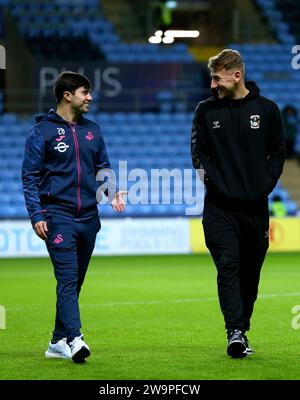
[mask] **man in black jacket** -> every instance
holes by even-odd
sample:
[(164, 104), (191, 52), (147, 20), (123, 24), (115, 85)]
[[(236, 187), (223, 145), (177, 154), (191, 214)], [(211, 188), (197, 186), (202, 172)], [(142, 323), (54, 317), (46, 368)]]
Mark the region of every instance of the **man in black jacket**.
[(253, 352), (245, 334), (250, 328), (250, 320), (258, 291), (260, 272), (269, 244), (268, 230), (269, 226), (268, 196), (275, 186), (283, 170), (284, 158), (284, 131), (279, 109), (275, 103), (259, 94), (259, 89), (255, 83), (244, 81), (245, 67), (239, 51), (225, 49), (217, 55), (210, 58), (208, 64), (211, 74), (211, 86), (213, 96), (199, 103), (195, 111), (193, 123), (191, 147), (193, 164), (203, 178), (206, 189), (203, 214), (203, 225), (206, 244), (212, 256), (217, 269), (217, 281), (220, 306), (224, 317), (228, 340), (227, 354), (235, 358), (242, 358)]

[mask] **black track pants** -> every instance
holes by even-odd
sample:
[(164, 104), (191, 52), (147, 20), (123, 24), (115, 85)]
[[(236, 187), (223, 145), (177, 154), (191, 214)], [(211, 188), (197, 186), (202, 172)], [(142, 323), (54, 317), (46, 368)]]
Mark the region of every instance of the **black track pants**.
[(269, 245), (268, 231), (269, 225), (268, 205), (267, 200), (257, 206), (244, 209), (224, 206), (205, 200), (203, 215), (203, 224), (206, 244), (212, 256), (217, 269), (217, 279), (219, 300), (225, 323), (226, 330), (238, 329), (245, 331), (250, 329), (250, 320), (257, 295), (261, 268)]

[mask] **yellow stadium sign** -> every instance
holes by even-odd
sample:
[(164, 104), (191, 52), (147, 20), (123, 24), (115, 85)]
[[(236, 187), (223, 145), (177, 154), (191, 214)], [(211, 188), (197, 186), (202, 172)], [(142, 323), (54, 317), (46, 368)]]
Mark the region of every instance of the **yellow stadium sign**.
[(270, 218), (269, 240), (270, 246), (268, 251), (300, 251), (300, 219), (298, 218), (289, 217), (289, 218)]
[(190, 244), (192, 253), (207, 253), (208, 249), (206, 248), (204, 234), (203, 230), (202, 221), (201, 219), (191, 219), (190, 222)]
[[(270, 218), (269, 241), (269, 252), (277, 252), (300, 251), (300, 218), (290, 217), (286, 218)], [(202, 223), (201, 219), (190, 219), (190, 244), (192, 253), (207, 253), (208, 251), (206, 247)]]

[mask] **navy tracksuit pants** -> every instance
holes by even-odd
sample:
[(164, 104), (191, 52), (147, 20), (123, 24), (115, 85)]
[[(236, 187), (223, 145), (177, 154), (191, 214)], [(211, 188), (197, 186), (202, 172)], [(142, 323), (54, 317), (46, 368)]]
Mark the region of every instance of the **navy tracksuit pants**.
[(256, 204), (224, 204), (205, 197), (203, 216), (203, 225), (206, 245), (212, 256), (217, 269), (217, 278), (219, 302), (224, 317), (226, 331), (237, 329), (243, 331), (250, 330), (250, 321), (257, 296), (261, 269), (269, 244), (268, 232), (269, 223), (268, 200), (264, 199)]
[(57, 293), (55, 328), (53, 332), (53, 340), (59, 340), (66, 337), (72, 338), (80, 335), (81, 321), (78, 300), (80, 292), (94, 247), (97, 233), (101, 227), (98, 215), (86, 220), (77, 221), (56, 214), (54, 215), (47, 215), (46, 219), (48, 227), (48, 238), (46, 242), (47, 248), (54, 268), (54, 272), (57, 282)]

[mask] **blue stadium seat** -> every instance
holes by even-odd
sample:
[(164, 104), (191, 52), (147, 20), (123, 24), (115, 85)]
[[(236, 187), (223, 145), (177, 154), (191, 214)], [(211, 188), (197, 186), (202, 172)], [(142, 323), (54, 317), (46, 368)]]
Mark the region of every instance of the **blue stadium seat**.
[(16, 217), (17, 211), (16, 207), (9, 205), (0, 204), (0, 218), (3, 219), (10, 218), (14, 218)]
[(284, 203), (286, 207), (288, 215), (296, 215), (298, 210), (297, 204), (291, 200), (286, 200)]
[(0, 122), (7, 125), (14, 124), (17, 122), (17, 118), (16, 114), (12, 113), (5, 113), (0, 116)]

